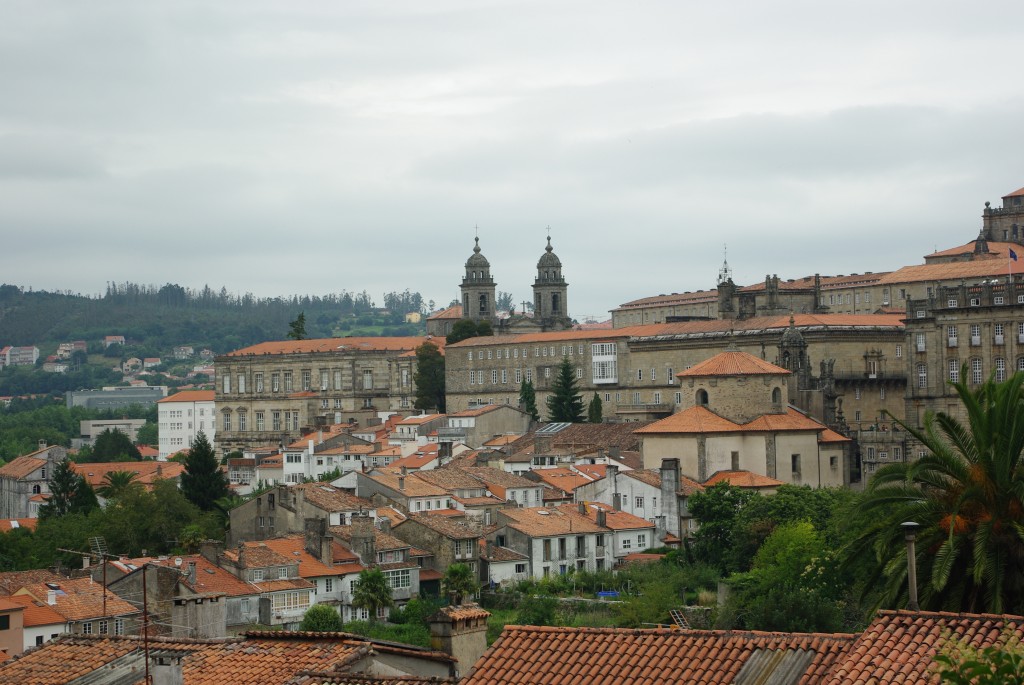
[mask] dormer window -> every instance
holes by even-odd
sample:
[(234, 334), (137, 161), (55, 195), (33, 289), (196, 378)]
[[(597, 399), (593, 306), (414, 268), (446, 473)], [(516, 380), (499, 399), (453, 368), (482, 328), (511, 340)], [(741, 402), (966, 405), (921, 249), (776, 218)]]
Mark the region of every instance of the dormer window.
[(262, 582), (264, 579), (264, 573), (263, 569), (252, 569), (252, 582)]
[(278, 579), (286, 579), (289, 577), (288, 570), (287, 566), (283, 566), (278, 569)]

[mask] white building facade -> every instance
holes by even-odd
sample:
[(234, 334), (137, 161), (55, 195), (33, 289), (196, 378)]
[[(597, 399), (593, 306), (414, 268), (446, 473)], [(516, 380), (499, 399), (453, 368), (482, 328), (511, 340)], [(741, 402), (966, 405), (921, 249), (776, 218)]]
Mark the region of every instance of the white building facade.
[(198, 433), (202, 431), (212, 446), (214, 442), (216, 429), (214, 397), (214, 390), (194, 390), (180, 392), (158, 401), (159, 458), (163, 459), (182, 450), (189, 449)]

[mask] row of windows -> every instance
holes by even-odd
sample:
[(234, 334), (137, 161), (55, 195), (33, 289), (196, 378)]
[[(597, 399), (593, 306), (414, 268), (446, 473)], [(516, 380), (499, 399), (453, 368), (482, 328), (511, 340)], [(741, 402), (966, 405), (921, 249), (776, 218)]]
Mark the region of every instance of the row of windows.
[[(871, 296), (870, 292), (864, 292), (863, 295), (860, 293), (848, 293), (831, 294), (827, 296), (827, 305), (843, 305), (845, 300), (845, 305), (866, 303), (867, 304), (871, 302)], [(826, 295), (820, 295), (820, 303), (823, 307), (826, 303)], [(901, 288), (901, 299), (906, 299), (906, 290)], [(886, 290), (885, 299), (888, 299), (888, 294)]]
[[(501, 359), (509, 359), (528, 358), (529, 347), (516, 348), (489, 349), (485, 351), (481, 350), (476, 353), (475, 358), (480, 360), (496, 358)], [(543, 346), (534, 346), (534, 358), (541, 357), (556, 356), (557, 345)], [(579, 355), (584, 355), (584, 344), (575, 345), (560, 345), (561, 356), (573, 356), (574, 352)], [(468, 350), (468, 361), (474, 361), (474, 351)]]
[[(338, 391), (344, 390), (342, 370), (320, 369), (317, 389), (324, 391), (332, 389)], [(269, 391), (273, 393), (283, 392), (288, 393), (295, 391), (292, 371), (270, 373)], [(374, 382), (374, 374), (372, 369), (364, 369), (354, 374), (362, 380), (359, 389), (372, 389)], [(301, 370), (299, 389), (305, 391), (314, 390), (312, 370)], [(267, 390), (263, 372), (253, 372), (254, 393), (262, 393)], [(398, 384), (404, 387), (410, 387), (412, 380), (411, 369), (404, 367), (399, 369)], [(240, 373), (235, 375), (237, 394), (243, 394), (247, 392), (246, 374)], [(232, 375), (229, 371), (222, 376), (222, 392), (228, 395), (232, 392)]]
[[(271, 431), (286, 430), (298, 430), (300, 422), (299, 411), (285, 411), (273, 410), (271, 414)], [(237, 412), (238, 432), (245, 432), (249, 431), (248, 412), (242, 409)], [(254, 411), (255, 426), (254, 431), (261, 432), (266, 430), (266, 412), (262, 411)], [(224, 431), (232, 431), (232, 413), (230, 409), (224, 409), (222, 416), (222, 427)]]
[[(986, 377), (983, 361), (979, 358), (971, 358), (968, 362), (969, 382), (976, 385), (983, 383)], [(1007, 363), (1005, 358), (998, 357), (993, 360), (994, 379), (998, 382), (1005, 381), (1007, 376)], [(961, 362), (957, 359), (949, 359), (947, 363), (947, 370), (948, 380), (955, 383), (961, 381)], [(927, 365), (919, 362), (916, 366), (917, 386), (920, 390), (928, 387), (928, 374)], [(1024, 357), (1018, 357), (1016, 367), (1016, 371), (1024, 371)]]

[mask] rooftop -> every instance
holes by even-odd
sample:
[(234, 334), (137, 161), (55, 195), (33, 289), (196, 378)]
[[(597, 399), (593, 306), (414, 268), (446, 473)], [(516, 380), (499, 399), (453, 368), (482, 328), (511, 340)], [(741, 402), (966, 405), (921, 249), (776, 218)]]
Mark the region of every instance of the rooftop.
[(770, 363), (748, 353), (735, 350), (726, 350), (675, 375), (681, 378), (739, 376), (790, 375), (790, 371)]

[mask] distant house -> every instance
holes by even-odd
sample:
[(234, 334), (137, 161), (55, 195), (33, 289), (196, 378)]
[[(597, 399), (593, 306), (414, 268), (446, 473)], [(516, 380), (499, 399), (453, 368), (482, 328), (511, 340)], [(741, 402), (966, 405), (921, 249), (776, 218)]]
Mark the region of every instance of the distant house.
[(46, 446), (44, 442), (37, 451), (16, 458), (0, 468), (0, 517), (7, 519), (37, 518), (39, 509), (49, 495), (49, 478), (53, 473), (55, 466), (66, 458), (67, 452), (65, 448), (60, 446)]
[(174, 358), (180, 360), (185, 360), (190, 358), (195, 355), (194, 347), (185, 345), (183, 346), (175, 346), (172, 351)]
[(9, 366), (30, 366), (35, 364), (39, 358), (40, 354), (38, 347), (32, 346), (19, 347), (7, 346), (0, 349), (0, 367)]
[(121, 345), (125, 345), (126, 341), (124, 336), (120, 335), (107, 335), (103, 341), (105, 349), (115, 344)]
[(161, 359), (158, 357), (148, 357), (143, 359), (143, 369), (149, 369), (154, 368), (161, 365)]

